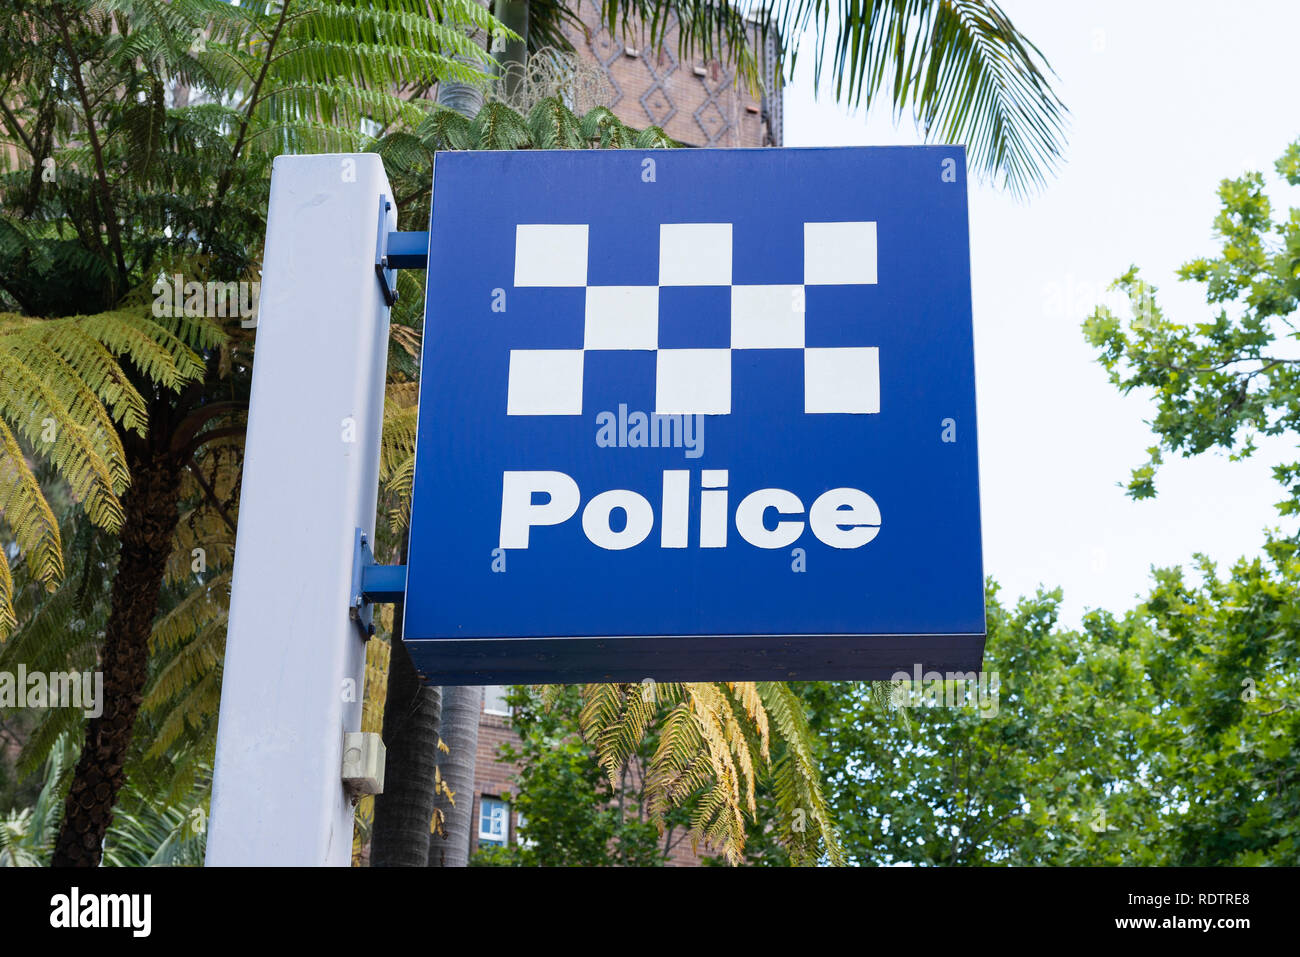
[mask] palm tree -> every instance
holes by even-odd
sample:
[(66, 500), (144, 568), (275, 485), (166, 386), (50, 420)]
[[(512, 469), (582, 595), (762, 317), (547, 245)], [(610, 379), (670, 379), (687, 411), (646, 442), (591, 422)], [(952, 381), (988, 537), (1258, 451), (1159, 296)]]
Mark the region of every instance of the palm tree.
[[(467, 866), (469, 858), (479, 721), (484, 689), (472, 686), (453, 686), (439, 689), (437, 693), (440, 701), (439, 731), (447, 750), (439, 763), (440, 776), (446, 787), (444, 792), (434, 794), (443, 823), (439, 840), (429, 842), (427, 861), (429, 866)], [(437, 105), (471, 118), (478, 114), (484, 103), (484, 90), (481, 84), (446, 82), (438, 85)], [(457, 793), (463, 798), (458, 802), (453, 799)], [(422, 743), (426, 749), (429, 742), (427, 737)], [(489, 0), (482, 0), (485, 7), (490, 5)]]
[[(755, 85), (759, 79), (755, 50), (774, 39), (777, 78), (791, 74), (805, 43), (811, 42), (816, 90), (829, 83), (838, 102), (853, 108), (886, 100), (897, 121), (907, 112), (929, 141), (967, 144), (973, 169), (1021, 195), (1042, 184), (1059, 159), (1063, 145), (1065, 108), (1049, 83), (1050, 69), (1040, 51), (1020, 33), (995, 0), (880, 0), (876, 2), (805, 0), (595, 0), (607, 29), (615, 35), (643, 28), (651, 45), (659, 48), (675, 26), (686, 52), (697, 52), (706, 59), (734, 60), (743, 79)], [(499, 57), (504, 76), (518, 75), (529, 53), (548, 46), (570, 49), (564, 26), (580, 27), (576, 0), (493, 0), (496, 17), (527, 41), (506, 43)]]
[[(63, 541), (59, 524), (28, 456), (48, 462), (95, 527), (120, 534), (124, 521), (123, 495), (130, 479), (124, 442), (147, 435), (148, 403), (118, 360), (125, 357), (150, 392), (176, 393), (202, 373), (202, 363), (191, 347), (196, 338), (181, 323), (157, 320), (145, 309), (129, 306), (99, 315), (46, 320), (0, 312), (0, 370), (5, 384), (0, 396), (0, 521), (11, 529), (32, 579), (48, 592), (56, 590), (64, 575)], [(0, 642), (17, 623), (14, 616), (15, 582), (6, 556), (0, 563)], [(0, 221), (0, 251), (20, 247), (23, 234), (15, 224)], [(188, 324), (194, 331), (204, 325), (198, 321)]]
[[(201, 813), (204, 788), (201, 782), (177, 799), (163, 804), (128, 785), (123, 797), (123, 807), (117, 814), (105, 842), (105, 863), (115, 866), (196, 866), (202, 863), (205, 828), (205, 812)], [(48, 861), (52, 853), (61, 815), (60, 801), (76, 754), (71, 734), (62, 734), (53, 742), (45, 763), (42, 788), (33, 807), (10, 812), (0, 819), (0, 866), (40, 866)]]

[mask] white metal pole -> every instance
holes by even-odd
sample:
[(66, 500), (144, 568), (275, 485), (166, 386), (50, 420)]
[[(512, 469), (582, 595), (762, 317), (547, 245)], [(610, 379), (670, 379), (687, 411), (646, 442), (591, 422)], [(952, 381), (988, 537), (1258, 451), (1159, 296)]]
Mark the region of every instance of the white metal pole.
[[(373, 539), (389, 321), (374, 265), (381, 196), (392, 196), (381, 161), (374, 153), (277, 157), (273, 168), (223, 682), (206, 861), (210, 865), (348, 865), (350, 858), (354, 811), (341, 783), (343, 734), (359, 730), (364, 676), (364, 643), (348, 612), (356, 527)], [(395, 212), (389, 211), (384, 229), (396, 229)]]

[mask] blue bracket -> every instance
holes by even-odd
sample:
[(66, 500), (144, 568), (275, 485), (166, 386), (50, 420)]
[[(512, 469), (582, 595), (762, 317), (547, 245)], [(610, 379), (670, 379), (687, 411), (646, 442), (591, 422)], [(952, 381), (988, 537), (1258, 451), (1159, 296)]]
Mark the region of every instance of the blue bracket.
[(429, 241), (429, 232), (411, 232), (391, 231), (387, 230), (387, 213), (393, 206), (386, 196), (381, 195), (376, 240), (375, 268), (386, 304), (391, 308), (398, 299), (395, 271), (399, 269), (427, 269)]
[(389, 269), (426, 269), (428, 260), (429, 236), (428, 231), (394, 231), (387, 234), (387, 260)]
[(405, 594), (407, 566), (403, 565), (382, 565), (376, 564), (365, 532), (358, 527), (355, 531), (355, 539), (349, 609), (349, 615), (358, 625), (365, 640), (372, 637), (375, 631), (373, 623), (373, 605), (401, 601)]

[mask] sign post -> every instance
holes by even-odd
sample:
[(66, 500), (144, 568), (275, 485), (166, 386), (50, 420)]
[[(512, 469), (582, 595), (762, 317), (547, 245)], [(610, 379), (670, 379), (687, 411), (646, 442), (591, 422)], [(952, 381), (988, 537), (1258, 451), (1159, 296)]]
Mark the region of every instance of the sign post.
[[(383, 166), (375, 154), (279, 157), (274, 168), (219, 727), (208, 864), (347, 864), (353, 814), (342, 776), (374, 786), (383, 777), (378, 752), (343, 742), (359, 729), (366, 629), (372, 603), (405, 599), (405, 643), (426, 679), (445, 685), (702, 680), (863, 679), (980, 670), (985, 633), (965, 164), (961, 147), (835, 149), (528, 151), (438, 153), (429, 233), (397, 233)], [(429, 267), (408, 567), (376, 566), (367, 545), (374, 527), (393, 269)]]
[(396, 229), (395, 212), (384, 209), (391, 192), (379, 157), (373, 154), (279, 156), (273, 170), (222, 693), (206, 862), (211, 865), (347, 865), (351, 855), (353, 808), (341, 782), (344, 734), (360, 730), (365, 640), (349, 613), (358, 528), (372, 537), (376, 513), (378, 470), (388, 339), (388, 308), (375, 268), (376, 233)]

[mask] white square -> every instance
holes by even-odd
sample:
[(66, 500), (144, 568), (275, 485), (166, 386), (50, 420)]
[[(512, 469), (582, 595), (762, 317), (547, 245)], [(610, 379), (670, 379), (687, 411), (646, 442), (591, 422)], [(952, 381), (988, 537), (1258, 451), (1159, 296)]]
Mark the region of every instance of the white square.
[(875, 347), (861, 348), (809, 348), (805, 350), (805, 413), (876, 413), (880, 412), (879, 385), (879, 349)]
[(805, 345), (804, 318), (804, 287), (800, 285), (738, 285), (731, 288), (731, 347), (741, 349), (801, 348)]
[(659, 284), (677, 286), (730, 285), (732, 275), (732, 223), (698, 223), (694, 224), (661, 224)]
[(584, 345), (586, 349), (611, 350), (653, 350), (657, 348), (659, 290), (657, 286), (588, 286), (586, 292)]
[(514, 286), (519, 287), (573, 287), (586, 285), (588, 256), (588, 225), (521, 225), (516, 226), (516, 240)]
[(877, 284), (877, 224), (873, 222), (837, 222), (815, 223), (804, 223), (804, 283), (810, 285)]
[(510, 350), (507, 409), (507, 415), (581, 415), (582, 409), (584, 350)]
[(656, 391), (656, 414), (729, 414), (731, 409), (731, 351), (727, 349), (668, 349), (657, 352)]

